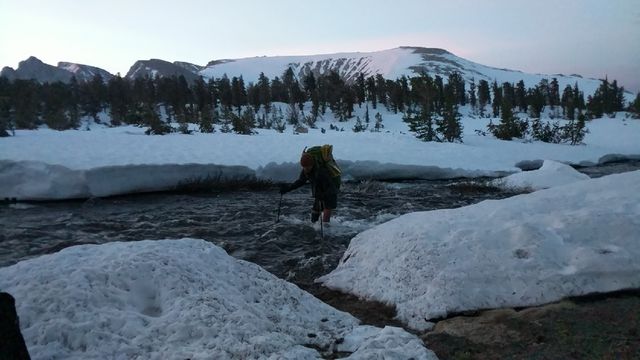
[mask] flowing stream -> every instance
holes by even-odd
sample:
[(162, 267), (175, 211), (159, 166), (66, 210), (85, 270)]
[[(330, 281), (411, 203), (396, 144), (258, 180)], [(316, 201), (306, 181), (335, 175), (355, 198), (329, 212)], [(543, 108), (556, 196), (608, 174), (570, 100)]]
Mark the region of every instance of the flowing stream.
[[(25, 259), (58, 251), (69, 246), (81, 244), (97, 244), (118, 241), (194, 238), (204, 239), (222, 247), (232, 256), (256, 263), (275, 275), (309, 289), (315, 278), (333, 269), (346, 249), (351, 238), (360, 232), (379, 224), (410, 212), (459, 207), (490, 199), (498, 199), (516, 195), (488, 185), (487, 179), (469, 180), (419, 181), (387, 183), (375, 181), (343, 184), (337, 209), (334, 214), (330, 227), (321, 230), (310, 223), (311, 198), (308, 185), (281, 197), (275, 186), (256, 191), (235, 191), (200, 193), (159, 193), (62, 202), (0, 204), (0, 267), (10, 265)], [(640, 169), (640, 161), (581, 169), (594, 178), (610, 173)]]

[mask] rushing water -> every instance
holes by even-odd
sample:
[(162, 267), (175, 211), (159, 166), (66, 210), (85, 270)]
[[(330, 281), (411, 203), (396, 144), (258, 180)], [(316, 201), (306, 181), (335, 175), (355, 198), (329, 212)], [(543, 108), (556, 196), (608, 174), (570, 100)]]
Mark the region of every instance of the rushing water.
[[(57, 251), (71, 245), (155, 239), (200, 238), (221, 246), (232, 256), (256, 263), (278, 276), (307, 288), (316, 277), (333, 269), (346, 249), (351, 238), (361, 231), (409, 212), (458, 207), (475, 203), (488, 199), (497, 199), (515, 195), (483, 184), (483, 180), (449, 180), (445, 181), (418, 181), (399, 183), (369, 182), (343, 184), (337, 209), (328, 228), (323, 231), (311, 225), (309, 218), (311, 199), (308, 187), (304, 187), (280, 197), (276, 187), (255, 191), (231, 191), (219, 193), (173, 194), (163, 193), (74, 201), (29, 204), (25, 203), (0, 205), (0, 266), (7, 266), (28, 258)], [(640, 168), (640, 162), (630, 165), (585, 170), (595, 177), (614, 172), (627, 171)]]

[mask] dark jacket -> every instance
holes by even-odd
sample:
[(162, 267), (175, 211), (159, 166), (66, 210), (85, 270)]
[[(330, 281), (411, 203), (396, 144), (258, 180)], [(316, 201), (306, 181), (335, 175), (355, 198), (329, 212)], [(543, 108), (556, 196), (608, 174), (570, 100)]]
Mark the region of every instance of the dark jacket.
[(311, 185), (312, 196), (316, 199), (323, 201), (325, 201), (330, 197), (337, 196), (338, 188), (332, 178), (328, 170), (324, 167), (316, 164), (310, 172), (306, 173), (302, 170), (297, 180), (289, 186), (289, 190), (293, 190), (298, 188), (309, 182)]

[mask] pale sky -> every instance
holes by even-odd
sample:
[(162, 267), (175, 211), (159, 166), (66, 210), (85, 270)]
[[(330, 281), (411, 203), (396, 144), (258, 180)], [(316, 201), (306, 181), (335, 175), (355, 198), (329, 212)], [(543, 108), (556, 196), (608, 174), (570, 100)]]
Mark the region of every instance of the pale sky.
[(368, 52), (404, 46), (439, 47), (470, 60), (484, 65), (545, 74), (578, 74), (588, 77), (617, 79), (620, 85), (635, 92), (640, 91), (640, 10), (638, 0), (534, 0), (324, 0), (320, 1), (264, 0), (171, 0), (83, 0), (0, 0), (0, 66), (17, 67), (19, 62), (31, 56), (53, 65), (65, 61), (91, 65), (124, 75), (136, 60), (155, 58), (171, 61), (183, 61), (204, 65), (214, 59), (280, 55), (310, 55), (340, 52)]

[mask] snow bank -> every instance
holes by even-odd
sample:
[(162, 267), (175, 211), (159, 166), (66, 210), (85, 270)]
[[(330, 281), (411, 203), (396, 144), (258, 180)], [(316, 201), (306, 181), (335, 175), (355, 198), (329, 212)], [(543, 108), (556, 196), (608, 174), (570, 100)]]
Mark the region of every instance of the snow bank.
[[(366, 106), (354, 110), (354, 118), (346, 122), (336, 122), (329, 113), (317, 122), (318, 129), (309, 129), (309, 133), (296, 135), (289, 128), (282, 134), (272, 130), (258, 130), (258, 134), (251, 136), (222, 133), (203, 134), (197, 132), (189, 135), (176, 133), (160, 136), (144, 136), (145, 129), (132, 126), (106, 128), (95, 125), (91, 131), (17, 130), (15, 136), (0, 139), (0, 199), (43, 200), (115, 195), (144, 191), (156, 191), (170, 189), (184, 181), (215, 176), (232, 178), (249, 176), (278, 182), (293, 180), (299, 173), (298, 158), (305, 147), (323, 144), (333, 144), (335, 157), (343, 168), (343, 179), (348, 180), (380, 179), (385, 180), (412, 179), (435, 179), (484, 176), (497, 177), (521, 171), (517, 166), (531, 160), (548, 159), (570, 164), (593, 165), (612, 159), (636, 158), (640, 157), (640, 121), (621, 119), (597, 119), (586, 123), (590, 131), (583, 146), (498, 140), (491, 136), (481, 136), (474, 130), (485, 130), (490, 119), (463, 117), (464, 143), (441, 143), (420, 141), (409, 133), (401, 113), (395, 114), (379, 107), (374, 111), (384, 117), (384, 132), (351, 132), (357, 117), (364, 118)], [(327, 130), (330, 124), (337, 124), (346, 131)]]
[(0, 160), (0, 199), (33, 200), (49, 200), (72, 199), (109, 196), (132, 193), (172, 190), (183, 184), (209, 180), (225, 182), (226, 181), (255, 179), (255, 171), (242, 166), (228, 166), (193, 164), (136, 165), (114, 166), (99, 167), (86, 170), (73, 170), (60, 165), (51, 165), (35, 161), (24, 161), (16, 162)]
[(568, 296), (640, 287), (640, 171), (587, 180), (498, 201), (487, 201), (461, 208), (407, 214), (359, 234), (352, 240), (339, 265), (334, 271), (318, 279), (324, 286), (396, 306), (400, 320), (419, 330), (432, 326), (427, 320), (464, 310), (535, 305), (554, 301)]
[(200, 240), (175, 240), (147, 241), (77, 246), (0, 269), (0, 290), (11, 293), (15, 298), (22, 331), (32, 357), (36, 359), (62, 358), (67, 359), (109, 358), (120, 359), (144, 358), (149, 359), (227, 359), (231, 358), (254, 359), (315, 359), (321, 356), (317, 349), (353, 352), (353, 359), (398, 358), (435, 359), (435, 355), (423, 347), (418, 338), (400, 329), (359, 326), (358, 321), (350, 315), (336, 310), (295, 286), (277, 278), (256, 265), (234, 259), (213, 244)]
[(578, 181), (590, 179), (588, 175), (579, 172), (570, 166), (565, 164), (550, 160), (545, 160), (540, 168), (535, 170), (517, 173), (493, 181), (494, 185), (508, 189), (527, 189), (538, 190), (571, 183)]

